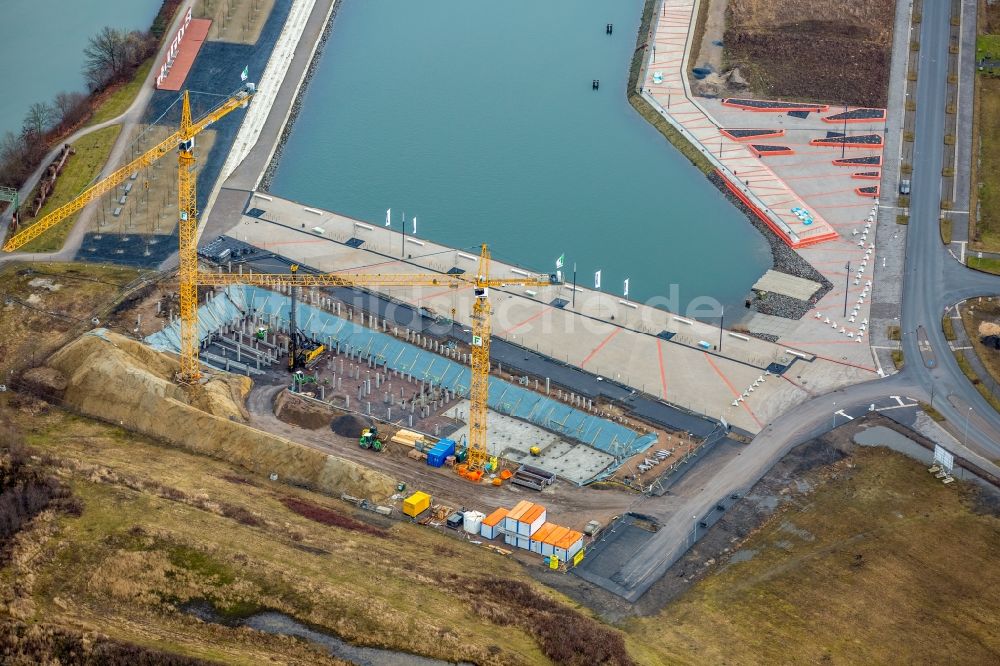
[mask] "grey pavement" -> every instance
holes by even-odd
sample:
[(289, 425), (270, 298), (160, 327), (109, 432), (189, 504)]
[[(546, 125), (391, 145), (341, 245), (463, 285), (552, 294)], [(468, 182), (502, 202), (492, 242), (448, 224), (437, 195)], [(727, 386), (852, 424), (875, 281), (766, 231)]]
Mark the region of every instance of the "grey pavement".
[(899, 343), (888, 339), (887, 332), (890, 325), (899, 325), (901, 311), (903, 274), (907, 226), (896, 224), (897, 215), (903, 212), (895, 207), (900, 177), (899, 171), (903, 146), (902, 138), (907, 92), (907, 74), (911, 36), (911, 21), (912, 3), (908, 0), (902, 0), (897, 3), (888, 96), (887, 117), (881, 186), (881, 199), (876, 228), (877, 249), (871, 316), (870, 341), (874, 352), (885, 372), (891, 374), (895, 372), (890, 350), (899, 347)]
[[(335, 0), (316, 0), (301, 37), (296, 45), (294, 55), (260, 133), (258, 140), (226, 180), (216, 184), (200, 222), (202, 230), (199, 238), (208, 243), (223, 234), (239, 220), (252, 191), (258, 184), (269, 166), (288, 123), (302, 83), (314, 59), (319, 53), (317, 45), (328, 25)], [(161, 264), (160, 270), (171, 270), (177, 266), (177, 256), (176, 251)]]
[[(690, 545), (689, 538), (697, 521), (712, 511), (716, 501), (746, 491), (792, 448), (833, 428), (837, 411), (854, 410), (895, 394), (933, 402), (960, 444), (995, 460), (1000, 458), (1000, 416), (965, 378), (951, 353), (940, 324), (946, 306), (976, 295), (1000, 293), (1000, 277), (969, 270), (952, 259), (941, 243), (938, 230), (945, 109), (939, 102), (947, 85), (950, 7), (943, 3), (924, 3), (921, 27), (920, 75), (918, 79), (913, 184), (903, 280), (901, 323), (903, 335), (902, 346), (907, 362), (902, 371), (889, 378), (852, 386), (812, 399), (783, 414), (756, 436), (744, 455), (726, 465), (706, 483), (702, 491), (677, 507), (652, 539), (631, 556), (614, 577), (625, 599), (636, 601)], [(916, 333), (919, 326), (926, 332), (926, 339), (937, 360), (931, 368), (924, 364)], [(897, 20), (897, 46), (903, 36)]]
[(958, 98), (956, 102), (957, 109), (956, 156), (954, 190), (947, 198), (952, 198), (956, 212), (952, 214), (952, 243), (955, 253), (963, 258), (965, 248), (957, 247), (969, 240), (969, 220), (974, 211), (968, 211), (970, 200), (971, 159), (973, 144), (973, 117), (976, 68), (975, 61), (977, 14), (978, 9), (976, 0), (961, 0), (960, 50), (958, 56)]

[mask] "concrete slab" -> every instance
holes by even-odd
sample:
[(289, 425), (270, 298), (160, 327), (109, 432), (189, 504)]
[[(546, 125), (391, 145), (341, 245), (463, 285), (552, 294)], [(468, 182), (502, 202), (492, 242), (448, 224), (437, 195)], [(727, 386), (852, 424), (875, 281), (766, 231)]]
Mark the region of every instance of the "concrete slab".
[[(811, 392), (831, 390), (873, 377), (875, 370), (862, 351), (843, 344), (825, 345), (838, 331), (829, 332), (813, 320), (801, 322), (794, 335), (808, 346), (799, 346), (783, 340), (778, 345), (738, 333), (720, 330), (717, 326), (579, 287), (575, 306), (552, 307), (554, 298), (571, 296), (569, 285), (557, 285), (528, 290), (520, 286), (492, 289), (494, 336), (620, 382), (685, 409), (716, 419), (721, 418), (754, 434), (781, 412), (803, 401)], [(406, 256), (402, 259), (402, 235), (380, 226), (257, 192), (247, 204), (255, 215), (243, 215), (226, 231), (230, 236), (323, 271), (345, 273), (445, 273), (455, 267), (475, 267), (477, 256), (427, 240), (406, 236)], [(398, 287), (378, 290), (407, 303), (430, 308), (466, 327), (471, 324), (472, 288)], [(776, 379), (753, 386), (772, 362), (793, 366), (787, 382)], [(493, 276), (524, 275), (526, 269), (494, 260), (491, 265)], [(346, 244), (352, 237), (364, 241), (359, 248)], [(804, 325), (815, 335), (798, 335)], [(821, 353), (811, 353), (814, 342)]]
[(770, 269), (751, 287), (757, 291), (766, 291), (786, 295), (804, 301), (808, 299), (823, 286), (816, 282)]
[(752, 312), (742, 323), (750, 332), (759, 334), (776, 335), (779, 339), (787, 336), (796, 330), (800, 322), (782, 317), (756, 312)]
[[(579, 443), (572, 443), (551, 432), (527, 422), (491, 410), (489, 417), (489, 453), (514, 461), (533, 465), (555, 473), (559, 476), (576, 484), (581, 484), (591, 479), (610, 465), (614, 460), (613, 456)], [(463, 400), (444, 412), (444, 416), (461, 420), (468, 420), (469, 400)], [(469, 427), (464, 425), (450, 435), (457, 441), (468, 440)], [(531, 456), (529, 450), (533, 445), (541, 448), (541, 456)]]

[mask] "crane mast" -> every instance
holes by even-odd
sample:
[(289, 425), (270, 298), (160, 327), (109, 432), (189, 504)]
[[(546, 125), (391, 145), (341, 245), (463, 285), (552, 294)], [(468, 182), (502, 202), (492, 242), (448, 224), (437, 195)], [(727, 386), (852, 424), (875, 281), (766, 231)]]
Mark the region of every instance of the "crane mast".
[(483, 244), (476, 277), (472, 318), (470, 400), (469, 423), (468, 463), (471, 469), (482, 469), (489, 455), (487, 436), (487, 422), (490, 361), (491, 320), (492, 310), (489, 298), (489, 264), (490, 256), (487, 247)]
[(196, 381), (200, 374), (198, 358), (197, 311), (197, 228), (197, 199), (195, 167), (196, 162), (193, 152), (196, 133), (191, 132), (192, 126), (188, 91), (184, 91), (180, 129), (181, 139), (178, 152), (178, 190), (179, 280), (180, 336), (180, 375), (183, 381)]
[[(245, 89), (238, 92), (197, 121), (192, 121), (189, 92), (183, 92), (180, 126), (177, 131), (139, 157), (87, 189), (75, 198), (9, 238), (3, 246), (3, 251), (14, 251), (82, 209), (88, 204), (126, 180), (136, 171), (152, 164), (176, 148), (178, 152), (178, 216), (180, 323), (180, 383), (193, 384), (200, 380), (198, 321), (198, 286), (258, 285), (263, 287), (290, 286), (294, 300), (298, 288), (303, 286), (392, 287), (435, 286), (462, 287), (471, 285), (474, 289), (471, 353), (469, 463), (470, 469), (483, 469), (488, 458), (487, 421), (490, 363), (491, 308), (489, 288), (501, 286), (549, 286), (557, 282), (547, 275), (490, 278), (490, 254), (486, 244), (482, 245), (476, 276), (471, 278), (461, 275), (431, 273), (419, 274), (356, 274), (299, 272), (296, 264), (289, 274), (266, 274), (201, 273), (198, 269), (197, 247), (198, 219), (194, 147), (197, 134), (235, 109), (245, 107), (256, 92), (250, 83)], [(297, 323), (292, 316), (290, 335), (294, 341)]]

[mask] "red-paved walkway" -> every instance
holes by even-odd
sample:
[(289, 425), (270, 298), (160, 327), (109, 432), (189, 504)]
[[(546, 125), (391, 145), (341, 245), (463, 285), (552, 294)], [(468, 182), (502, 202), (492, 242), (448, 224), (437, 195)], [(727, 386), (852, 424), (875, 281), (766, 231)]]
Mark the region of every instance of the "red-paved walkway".
[(162, 90), (176, 91), (180, 90), (207, 36), (212, 21), (208, 19), (192, 19), (185, 32), (174, 61), (168, 74), (157, 87)]

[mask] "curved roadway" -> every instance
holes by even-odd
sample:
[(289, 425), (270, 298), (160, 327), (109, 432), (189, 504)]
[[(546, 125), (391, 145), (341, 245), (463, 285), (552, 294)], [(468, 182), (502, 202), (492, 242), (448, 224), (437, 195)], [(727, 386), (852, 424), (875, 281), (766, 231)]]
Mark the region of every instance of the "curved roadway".
[[(905, 364), (901, 371), (887, 378), (851, 386), (810, 400), (789, 410), (761, 431), (743, 453), (724, 466), (693, 496), (672, 507), (660, 530), (624, 564), (612, 579), (618, 594), (631, 601), (637, 600), (689, 546), (698, 521), (711, 512), (717, 502), (751, 487), (792, 448), (832, 429), (835, 410), (865, 409), (872, 402), (891, 395), (906, 395), (931, 403), (944, 416), (956, 439), (994, 460), (1000, 459), (1000, 414), (988, 404), (960, 370), (942, 330), (941, 321), (946, 309), (959, 301), (980, 295), (1000, 293), (1000, 277), (971, 270), (951, 257), (940, 239), (939, 226), (945, 127), (945, 94), (949, 65), (950, 4), (945, 2), (924, 2), (920, 34), (920, 50), (910, 215), (907, 231), (900, 326)], [(656, 513), (655, 508), (647, 505), (646, 511)]]

